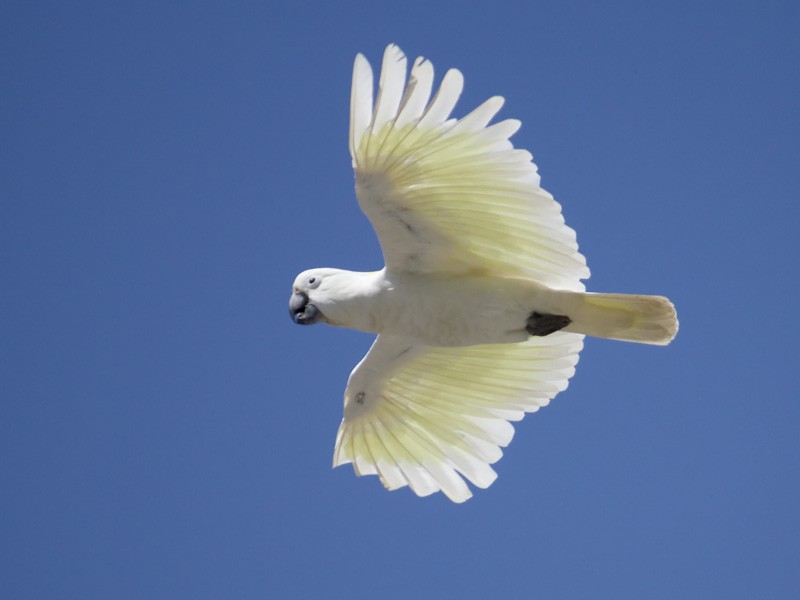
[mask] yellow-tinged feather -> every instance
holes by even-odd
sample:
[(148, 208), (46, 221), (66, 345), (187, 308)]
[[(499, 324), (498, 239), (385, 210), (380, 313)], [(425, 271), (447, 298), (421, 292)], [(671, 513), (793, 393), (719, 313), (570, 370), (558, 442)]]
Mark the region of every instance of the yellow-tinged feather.
[[(511, 441), (514, 431), (509, 421), (517, 420), (544, 405), (567, 385), (582, 346), (582, 335), (560, 332), (544, 338), (535, 338), (521, 343), (439, 348), (423, 347), (409, 351), (407, 339), (396, 340), (382, 334), (352, 376), (345, 396), (352, 399), (360, 391), (350, 386), (367, 385), (371, 394), (356, 411), (347, 411), (337, 436), (334, 466), (352, 462), (357, 475), (378, 474), (385, 487), (392, 490), (407, 485), (420, 496), (441, 490), (457, 503), (466, 500), (470, 494), (460, 475), (480, 487), (488, 487), (497, 476), (489, 465), (502, 457), (501, 448)], [(359, 378), (359, 373), (381, 372), (383, 378), (377, 392)]]
[[(354, 70), (354, 105), (351, 126), (351, 146), (362, 208), (380, 234), (396, 227), (390, 222), (400, 213), (413, 215), (413, 220), (447, 241), (448, 247), (437, 246), (434, 239), (421, 242), (414, 231), (399, 245), (397, 230), (381, 241), (387, 265), (393, 268), (430, 269), (463, 271), (465, 263), (474, 270), (491, 269), (506, 275), (536, 276), (545, 283), (564, 289), (583, 290), (580, 280), (590, 275), (574, 241), (574, 232), (564, 224), (559, 205), (538, 186), (539, 176), (528, 151), (514, 149), (508, 138), (519, 128), (519, 121), (507, 120), (488, 125), (504, 102), (501, 97), (492, 97), (460, 120), (448, 118), (463, 88), (463, 78), (457, 70), (448, 71), (430, 105), (424, 107), (432, 88), (433, 69), (428, 61), (416, 60), (407, 86), (405, 58), (397, 46), (389, 46), (385, 55), (375, 110), (366, 118), (361, 112), (373, 106), (362, 97), (373, 79), (363, 71), (369, 68), (361, 56)], [(366, 181), (384, 178), (387, 184), (373, 185)], [(412, 255), (412, 263), (404, 263)]]

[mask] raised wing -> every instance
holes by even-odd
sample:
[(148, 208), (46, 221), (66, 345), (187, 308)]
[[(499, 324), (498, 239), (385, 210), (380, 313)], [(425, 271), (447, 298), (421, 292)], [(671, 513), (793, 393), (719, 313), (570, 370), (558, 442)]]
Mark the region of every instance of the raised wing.
[(413, 272), (451, 272), (484, 271), (506, 276), (531, 278), (556, 288), (583, 291), (581, 280), (590, 277), (584, 257), (579, 253), (574, 230), (565, 225), (559, 204), (539, 184), (540, 179), (529, 151), (514, 149), (508, 138), (521, 126), (519, 121), (507, 120), (487, 125), (503, 105), (502, 97), (492, 97), (461, 120), (449, 118), (462, 90), (463, 78), (459, 70), (449, 69), (432, 101), (433, 68), (430, 62), (418, 57), (406, 84), (406, 57), (396, 45), (388, 46), (384, 55), (377, 97), (373, 108), (373, 78), (369, 62), (359, 53), (354, 65), (351, 105), (350, 147), (356, 178), (356, 190), (360, 206), (377, 231), (387, 268)]
[(536, 411), (567, 386), (583, 344), (583, 335), (558, 332), (548, 336), (533, 338), (523, 343), (458, 347), (424, 347), (408, 338), (381, 334), (350, 376), (345, 394), (344, 417), (338, 432), (334, 454), (334, 467), (351, 462), (357, 475), (377, 474), (385, 487), (391, 490), (408, 485), (420, 497), (442, 490), (453, 502), (463, 502), (472, 495), (463, 477), (482, 489), (487, 487), (498, 477), (490, 465), (502, 457), (502, 450), (512, 439), (514, 428), (509, 422), (522, 419), (525, 413)]

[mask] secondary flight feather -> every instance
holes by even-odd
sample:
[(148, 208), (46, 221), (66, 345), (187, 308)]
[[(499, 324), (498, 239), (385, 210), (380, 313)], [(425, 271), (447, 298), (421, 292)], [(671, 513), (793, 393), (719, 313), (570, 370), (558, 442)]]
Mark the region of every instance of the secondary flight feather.
[(407, 76), (407, 58), (397, 46), (389, 45), (385, 51), (376, 97), (371, 66), (360, 53), (356, 58), (353, 71), (349, 145), (354, 167), (358, 202), (378, 234), (385, 265), (380, 271), (363, 273), (330, 268), (307, 269), (295, 279), (289, 305), (292, 320), (302, 325), (320, 322), (379, 334), (369, 351), (349, 376), (344, 398), (344, 416), (335, 442), (334, 467), (351, 462), (357, 475), (376, 474), (388, 490), (408, 486), (420, 497), (439, 491), (457, 503), (473, 495), (465, 480), (480, 488), (488, 487), (497, 477), (492, 467), (513, 435), (513, 422), (545, 405), (569, 384), (585, 335), (659, 345), (670, 343), (679, 328), (673, 305), (662, 296), (588, 293), (581, 280), (590, 277), (584, 256), (578, 251), (575, 232), (564, 223), (560, 205), (543, 189), (530, 152), (514, 148), (509, 139), (521, 124), (513, 119), (490, 124), (504, 101), (495, 95), (460, 120), (450, 117), (463, 88), (463, 76), (455, 69), (448, 70), (432, 99), (434, 76), (432, 63), (418, 57)]

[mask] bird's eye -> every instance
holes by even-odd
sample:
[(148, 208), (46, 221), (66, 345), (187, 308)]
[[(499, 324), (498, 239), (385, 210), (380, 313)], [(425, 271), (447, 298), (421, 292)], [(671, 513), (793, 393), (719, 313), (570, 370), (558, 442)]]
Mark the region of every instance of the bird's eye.
[(320, 279), (314, 276), (308, 278), (307, 283), (308, 287), (312, 289), (314, 289), (319, 286), (319, 285), (321, 281)]
[(316, 280), (316, 278), (314, 277), (310, 277), (308, 281), (309, 284), (314, 284)]

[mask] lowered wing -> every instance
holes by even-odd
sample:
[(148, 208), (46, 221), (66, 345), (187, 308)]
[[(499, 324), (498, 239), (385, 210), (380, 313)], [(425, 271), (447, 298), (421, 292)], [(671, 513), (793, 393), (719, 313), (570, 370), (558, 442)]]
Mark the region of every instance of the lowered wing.
[(530, 278), (558, 289), (584, 290), (581, 280), (590, 277), (584, 257), (579, 253), (574, 230), (565, 225), (559, 204), (539, 184), (539, 176), (530, 152), (514, 148), (508, 138), (521, 126), (515, 119), (488, 125), (504, 103), (501, 97), (492, 97), (461, 120), (449, 118), (464, 85), (460, 71), (448, 70), (432, 100), (433, 68), (430, 62), (418, 57), (406, 82), (406, 57), (396, 45), (390, 45), (385, 51), (377, 96), (373, 106), (373, 76), (369, 63), (360, 53), (355, 59), (351, 101), (350, 148), (354, 166), (358, 201), (377, 233), (388, 269), (411, 272), (490, 272), (497, 275)]
[(344, 398), (344, 417), (338, 432), (334, 454), (334, 467), (351, 462), (357, 475), (377, 474), (386, 488), (395, 489), (408, 485), (420, 497), (442, 490), (453, 502), (463, 502), (472, 495), (463, 478), (482, 488), (488, 487), (498, 476), (490, 465), (502, 457), (502, 450), (512, 439), (514, 428), (509, 422), (522, 419), (525, 413), (536, 411), (567, 386), (583, 344), (581, 335), (558, 331), (550, 336), (533, 338), (523, 343), (458, 347), (432, 347), (420, 345), (410, 338), (381, 334), (350, 376)]

